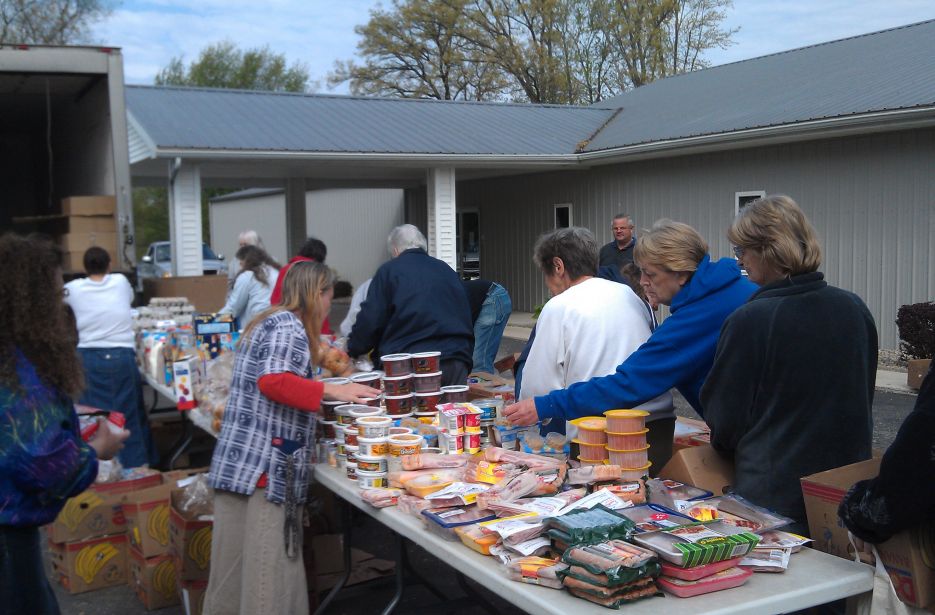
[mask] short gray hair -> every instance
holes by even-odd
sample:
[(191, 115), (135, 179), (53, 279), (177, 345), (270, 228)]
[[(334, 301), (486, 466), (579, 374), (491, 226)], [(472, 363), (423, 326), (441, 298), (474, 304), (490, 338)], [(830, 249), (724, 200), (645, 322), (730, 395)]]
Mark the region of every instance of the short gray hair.
[(619, 213), (613, 216), (612, 220), (623, 219), (627, 219), (629, 224), (632, 229), (635, 225), (630, 215), (625, 213)]
[(238, 237), (238, 243), (245, 245), (257, 246), (264, 249), (264, 245), (262, 240), (258, 233), (254, 230), (247, 230), (240, 233)]
[(591, 231), (582, 227), (571, 227), (558, 229), (544, 234), (535, 243), (533, 259), (545, 275), (552, 275), (554, 271), (553, 259), (557, 257), (562, 259), (565, 269), (573, 281), (585, 276), (593, 276), (597, 273), (599, 258), (599, 247), (595, 238)]
[(408, 249), (419, 248), (427, 251), (427, 242), (425, 237), (416, 226), (409, 224), (403, 224), (392, 229), (387, 238), (387, 248), (391, 256), (402, 252)]

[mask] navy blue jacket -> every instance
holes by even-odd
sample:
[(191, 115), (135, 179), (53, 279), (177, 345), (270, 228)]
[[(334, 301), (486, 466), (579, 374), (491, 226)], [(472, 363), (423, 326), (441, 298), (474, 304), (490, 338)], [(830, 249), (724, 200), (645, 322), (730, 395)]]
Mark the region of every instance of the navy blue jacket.
[(467, 295), (457, 274), (449, 265), (429, 255), (419, 247), (404, 251), (395, 258), (383, 264), (376, 272), (348, 340), (348, 350), (351, 356), (360, 356), (374, 349), (372, 356), (376, 364), (381, 355), (404, 352), (440, 351), (442, 360), (455, 359), (470, 366), (472, 362), (473, 338), (473, 325)]

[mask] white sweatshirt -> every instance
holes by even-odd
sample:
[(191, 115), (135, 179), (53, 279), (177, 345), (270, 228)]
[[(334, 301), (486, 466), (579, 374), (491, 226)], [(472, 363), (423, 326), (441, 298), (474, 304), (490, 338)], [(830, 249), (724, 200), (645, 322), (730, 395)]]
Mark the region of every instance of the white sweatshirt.
[(67, 292), (65, 299), (75, 313), (79, 336), (78, 348), (93, 348), (134, 347), (134, 336), (131, 320), (131, 307), (134, 295), (133, 290), (126, 277), (120, 274), (108, 274), (99, 282), (86, 278), (74, 280), (65, 285)]

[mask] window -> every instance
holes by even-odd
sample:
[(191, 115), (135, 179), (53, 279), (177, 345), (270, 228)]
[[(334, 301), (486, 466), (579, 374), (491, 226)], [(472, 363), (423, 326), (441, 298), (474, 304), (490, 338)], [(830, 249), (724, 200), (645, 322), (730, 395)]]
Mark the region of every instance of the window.
[(734, 217), (748, 204), (758, 199), (766, 196), (766, 192), (762, 190), (756, 190), (754, 191), (747, 191), (735, 192), (735, 198)]
[(568, 228), (572, 226), (572, 203), (554, 204), (554, 228)]
[(155, 262), (165, 262), (171, 260), (171, 253), (169, 244), (163, 244), (155, 246)]

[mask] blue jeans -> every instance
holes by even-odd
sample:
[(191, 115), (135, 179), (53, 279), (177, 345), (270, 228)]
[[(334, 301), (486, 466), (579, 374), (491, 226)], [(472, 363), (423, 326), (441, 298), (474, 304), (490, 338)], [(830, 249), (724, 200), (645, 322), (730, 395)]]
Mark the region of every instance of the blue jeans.
[(141, 390), (141, 377), (136, 364), (134, 350), (129, 348), (78, 348), (84, 370), (86, 387), (79, 403), (105, 410), (117, 410), (126, 416), (126, 428), (131, 432), (118, 456), (120, 463), (126, 468), (137, 467), (148, 463), (154, 467), (158, 461), (150, 431), (148, 418), (142, 405)]
[(511, 300), (506, 290), (498, 284), (493, 283), (481, 308), (474, 326), (474, 335), (473, 366), (472, 371), (494, 373), (494, 363), (499, 348), (503, 333), (512, 310)]

